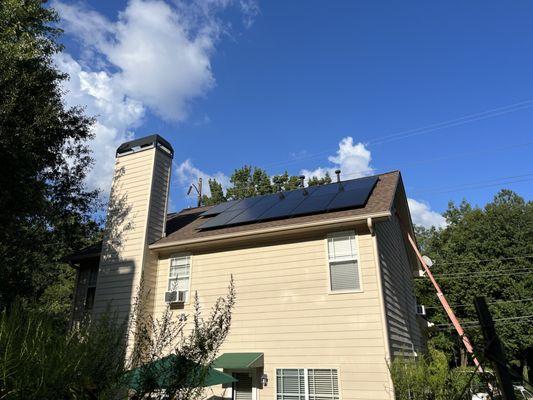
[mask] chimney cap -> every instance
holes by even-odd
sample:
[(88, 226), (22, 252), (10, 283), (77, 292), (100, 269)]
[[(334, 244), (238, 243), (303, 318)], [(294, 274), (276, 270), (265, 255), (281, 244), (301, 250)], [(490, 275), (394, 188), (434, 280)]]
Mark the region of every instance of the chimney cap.
[(162, 147), (173, 159), (174, 151), (171, 144), (165, 139), (157, 134), (144, 137), (130, 141), (124, 143), (119, 146), (116, 152), (117, 156), (128, 153), (134, 152), (148, 148), (155, 147)]

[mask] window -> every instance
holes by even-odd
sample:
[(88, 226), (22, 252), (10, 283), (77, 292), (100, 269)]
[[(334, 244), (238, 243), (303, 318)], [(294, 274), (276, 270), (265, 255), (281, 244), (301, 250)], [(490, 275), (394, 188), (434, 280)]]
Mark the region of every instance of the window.
[(331, 291), (356, 291), (361, 289), (361, 285), (358, 262), (358, 257), (355, 232), (343, 232), (332, 234), (328, 236), (328, 257), (330, 273), (330, 287)]
[(276, 369), (277, 400), (339, 400), (338, 370), (335, 369)]
[(92, 267), (89, 271), (89, 276), (87, 282), (87, 289), (85, 303), (85, 310), (88, 311), (92, 310), (94, 303), (96, 288), (98, 272), (98, 265)]
[(338, 374), (337, 369), (308, 369), (308, 382), (309, 400), (330, 400), (339, 399)]
[(189, 297), (190, 268), (190, 262), (191, 258), (190, 255), (184, 255), (171, 258), (170, 262), (170, 266), (168, 288), (169, 291), (180, 291), (185, 292), (185, 301), (188, 301)]

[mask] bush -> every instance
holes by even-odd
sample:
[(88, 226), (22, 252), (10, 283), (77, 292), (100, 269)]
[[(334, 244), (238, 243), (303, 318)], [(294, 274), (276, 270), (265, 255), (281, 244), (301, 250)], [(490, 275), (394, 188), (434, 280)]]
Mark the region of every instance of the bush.
[(0, 313), (0, 399), (83, 399), (110, 398), (119, 388), (119, 382), (124, 373), (124, 324), (118, 324), (114, 318), (106, 316), (93, 323), (87, 323), (78, 328), (66, 333), (45, 315), (25, 310), (19, 304), (15, 304), (10, 310)]
[(459, 397), (467, 385), (473, 387), (480, 386), (480, 379), (478, 375), (474, 376), (472, 382), (468, 383), (474, 372), (474, 368), (460, 368), (450, 369), (448, 363), (446, 356), (444, 353), (435, 349), (430, 346), (428, 354), (417, 357), (396, 357), (389, 366), (394, 388), (395, 396), (396, 400), (434, 400), (467, 399), (471, 398), (469, 389), (464, 393), (463, 397)]

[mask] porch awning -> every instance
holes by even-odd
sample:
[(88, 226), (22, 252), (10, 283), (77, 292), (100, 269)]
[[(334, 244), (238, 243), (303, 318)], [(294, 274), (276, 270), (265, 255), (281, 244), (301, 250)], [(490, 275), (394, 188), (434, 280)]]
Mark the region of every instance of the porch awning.
[(248, 353), (225, 353), (218, 357), (213, 363), (213, 367), (217, 368), (230, 369), (245, 369), (261, 367), (263, 366), (263, 353), (259, 352), (252, 352)]
[[(128, 372), (125, 377), (127, 383), (130, 388), (137, 391), (141, 388), (151, 387), (161, 389), (178, 386), (193, 387), (199, 386), (206, 387), (215, 385), (232, 383), (238, 381), (232, 376), (212, 368), (207, 368), (189, 360), (181, 359), (174, 355), (170, 355), (154, 362), (134, 369)], [(191, 380), (189, 382), (182, 380), (186, 377)]]

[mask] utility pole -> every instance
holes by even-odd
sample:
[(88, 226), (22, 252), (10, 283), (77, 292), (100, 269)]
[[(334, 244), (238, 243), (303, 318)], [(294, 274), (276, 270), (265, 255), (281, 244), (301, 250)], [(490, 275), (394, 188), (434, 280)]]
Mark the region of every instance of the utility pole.
[(515, 400), (514, 390), (510, 373), (506, 364), (504, 350), (501, 342), (496, 332), (493, 320), (484, 297), (475, 297), (474, 303), (485, 341), (485, 354), (487, 358), (493, 362), (495, 369), (497, 379), (500, 387), (503, 400)]
[(187, 195), (190, 195), (191, 192), (193, 188), (194, 188), (197, 193), (197, 207), (201, 207), (202, 203), (202, 179), (200, 176), (198, 179), (198, 183), (196, 186), (193, 182), (190, 186), (188, 190)]

